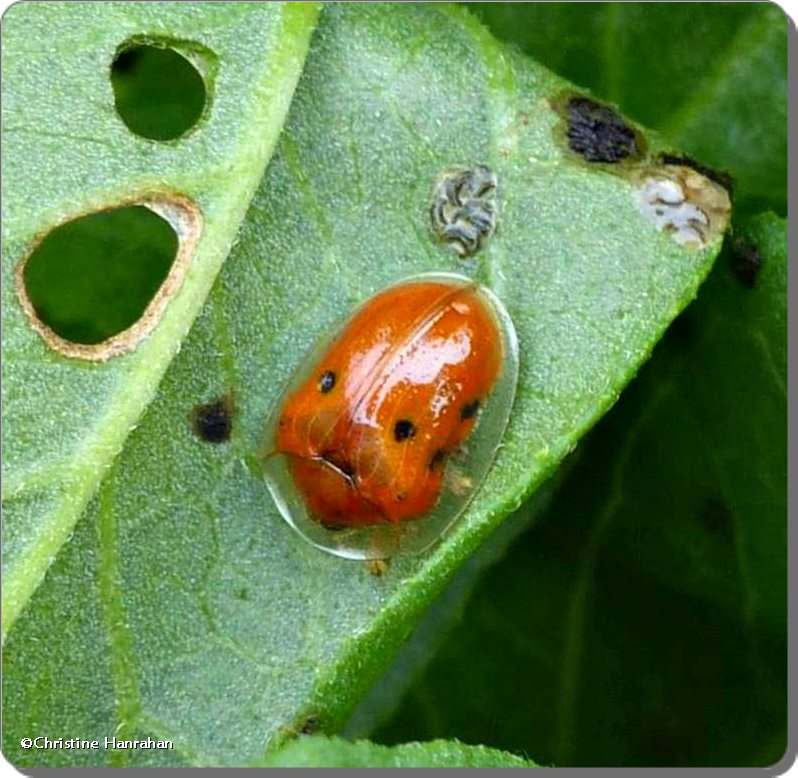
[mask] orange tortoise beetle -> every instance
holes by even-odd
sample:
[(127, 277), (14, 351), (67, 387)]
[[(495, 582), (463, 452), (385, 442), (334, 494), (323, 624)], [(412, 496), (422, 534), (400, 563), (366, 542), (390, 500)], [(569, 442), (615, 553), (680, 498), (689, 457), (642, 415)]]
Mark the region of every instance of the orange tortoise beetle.
[[(436, 509), (444, 488), (448, 459), (463, 450), (500, 377), (509, 370), (513, 390), (515, 381), (514, 336), (505, 332), (510, 318), (496, 311), (498, 301), (473, 282), (458, 276), (434, 276), (406, 281), (377, 294), (358, 309), (301, 380), (287, 392), (274, 425), (273, 452), (284, 455), (291, 478), (312, 521), (329, 530), (360, 529), (421, 519)], [(509, 407), (499, 414), (506, 423)]]

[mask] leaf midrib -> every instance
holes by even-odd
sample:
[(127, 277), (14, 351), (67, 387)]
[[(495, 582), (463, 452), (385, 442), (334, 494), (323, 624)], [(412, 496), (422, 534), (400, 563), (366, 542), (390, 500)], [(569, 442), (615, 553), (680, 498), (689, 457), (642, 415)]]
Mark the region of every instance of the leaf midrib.
[[(108, 478), (100, 492), (98, 516), (96, 528), (98, 553), (97, 576), (98, 597), (108, 638), (110, 672), (114, 693), (117, 720), (119, 724), (115, 732), (122, 738), (132, 734), (141, 710), (141, 704), (138, 679), (135, 672), (132, 647), (133, 643), (123, 605), (123, 594), (120, 582), (118, 536), (112, 500), (113, 480)], [(114, 750), (110, 759), (112, 766), (125, 766), (127, 762), (127, 752)]]

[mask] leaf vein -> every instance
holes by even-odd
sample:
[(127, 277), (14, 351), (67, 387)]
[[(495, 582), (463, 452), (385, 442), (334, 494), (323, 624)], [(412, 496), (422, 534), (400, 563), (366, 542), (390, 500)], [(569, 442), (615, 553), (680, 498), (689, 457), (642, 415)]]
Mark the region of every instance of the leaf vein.
[[(111, 677), (115, 693), (116, 716), (118, 720), (117, 733), (132, 732), (141, 710), (141, 703), (138, 678), (134, 669), (133, 639), (126, 617), (120, 580), (118, 534), (113, 502), (113, 479), (106, 479), (99, 496), (99, 507), (96, 526), (97, 532), (98, 565), (97, 570), (97, 589), (107, 636)], [(123, 766), (127, 764), (127, 750), (114, 750), (111, 756), (112, 766)]]

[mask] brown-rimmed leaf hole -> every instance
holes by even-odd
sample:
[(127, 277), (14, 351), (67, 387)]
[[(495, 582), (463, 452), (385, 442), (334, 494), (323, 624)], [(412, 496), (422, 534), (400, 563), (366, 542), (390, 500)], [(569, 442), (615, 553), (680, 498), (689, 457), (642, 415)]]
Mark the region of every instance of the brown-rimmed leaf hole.
[(129, 206), (76, 218), (52, 230), (31, 254), (25, 266), (24, 278), (27, 294), (39, 319), (59, 336), (69, 341), (85, 344), (97, 344), (126, 329), (138, 320), (168, 274), (177, 252), (178, 236), (166, 220), (144, 206)]
[(170, 300), (181, 287), (201, 233), (202, 216), (193, 202), (179, 194), (153, 193), (124, 201), (116, 206), (86, 213), (64, 222), (37, 237), (28, 254), (16, 265), (15, 280), (18, 297), (30, 323), (50, 347), (66, 356), (96, 361), (101, 361), (133, 349), (157, 325)]
[(111, 65), (111, 79), (117, 113), (132, 133), (150, 139), (163, 141), (176, 139), (186, 134), (196, 125), (205, 110), (207, 99), (207, 90), (203, 76), (187, 57), (165, 44), (156, 45), (143, 43), (123, 46)]

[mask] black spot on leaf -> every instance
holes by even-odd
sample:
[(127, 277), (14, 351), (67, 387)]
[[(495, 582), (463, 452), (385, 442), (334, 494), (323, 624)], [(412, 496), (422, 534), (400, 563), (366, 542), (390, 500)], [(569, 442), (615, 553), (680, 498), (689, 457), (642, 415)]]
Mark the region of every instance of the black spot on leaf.
[(216, 444), (228, 441), (231, 435), (234, 411), (233, 404), (229, 396), (225, 396), (208, 403), (196, 405), (192, 412), (192, 421), (195, 434), (203, 441)]
[(756, 285), (756, 281), (762, 265), (762, 257), (757, 248), (752, 242), (744, 238), (735, 238), (730, 245), (731, 264), (732, 270), (737, 278), (746, 288), (753, 289)]
[(568, 125), (567, 134), (570, 149), (579, 154), (588, 162), (616, 163), (630, 156), (637, 154), (639, 150), (635, 132), (616, 111), (607, 106), (585, 97), (572, 97), (567, 103), (566, 116)]

